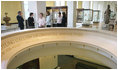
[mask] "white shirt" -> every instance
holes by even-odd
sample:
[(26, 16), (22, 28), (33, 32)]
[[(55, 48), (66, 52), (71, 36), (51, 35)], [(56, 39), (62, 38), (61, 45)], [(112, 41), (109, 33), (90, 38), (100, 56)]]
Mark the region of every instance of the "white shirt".
[(61, 24), (62, 20), (62, 17), (57, 17), (57, 23)]
[(51, 16), (50, 15), (46, 17), (46, 25), (51, 25)]
[(41, 18), (39, 18), (38, 21), (38, 25), (39, 27), (44, 26), (45, 26), (46, 22), (45, 23), (45, 18), (43, 17)]

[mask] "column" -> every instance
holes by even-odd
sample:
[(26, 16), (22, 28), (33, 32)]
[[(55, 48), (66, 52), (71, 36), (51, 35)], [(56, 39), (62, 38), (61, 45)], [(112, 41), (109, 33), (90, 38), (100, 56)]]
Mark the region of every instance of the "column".
[(67, 24), (68, 22), (67, 27), (76, 27), (76, 1), (67, 1), (68, 11), (68, 15), (66, 16), (68, 16), (67, 20), (69, 20), (67, 22)]

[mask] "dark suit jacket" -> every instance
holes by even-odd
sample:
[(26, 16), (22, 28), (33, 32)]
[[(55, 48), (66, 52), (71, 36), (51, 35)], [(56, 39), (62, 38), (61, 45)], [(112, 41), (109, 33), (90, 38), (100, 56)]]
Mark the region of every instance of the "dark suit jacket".
[(17, 18), (16, 16), (18, 23), (19, 27), (24, 27), (24, 20), (22, 16), (18, 15), (17, 14)]
[(34, 26), (34, 18), (33, 17), (29, 17), (28, 20), (29, 27), (30, 26)]
[(66, 27), (67, 19), (67, 17), (63, 16), (62, 19), (62, 26), (65, 27)]

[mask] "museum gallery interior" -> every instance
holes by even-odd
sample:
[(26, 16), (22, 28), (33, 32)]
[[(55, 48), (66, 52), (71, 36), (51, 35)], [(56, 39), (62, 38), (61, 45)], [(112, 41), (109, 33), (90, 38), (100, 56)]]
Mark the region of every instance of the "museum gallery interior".
[(4, 69), (116, 69), (117, 67), (117, 1), (1, 1), (1, 68)]

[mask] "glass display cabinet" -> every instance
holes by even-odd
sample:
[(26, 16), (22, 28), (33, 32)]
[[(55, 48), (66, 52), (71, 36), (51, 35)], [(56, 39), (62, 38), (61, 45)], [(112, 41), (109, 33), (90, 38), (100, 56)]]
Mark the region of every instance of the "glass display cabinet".
[(100, 19), (100, 11), (98, 10), (93, 10), (93, 23), (99, 23)]
[[(67, 17), (67, 12), (68, 14), (67, 10), (67, 6), (57, 6), (55, 7), (46, 7), (46, 11), (50, 11), (50, 12), (52, 16), (52, 23), (54, 24), (58, 23), (57, 22), (58, 13), (61, 12), (61, 15), (64, 11)], [(66, 25), (67, 27), (67, 22)]]
[(84, 15), (83, 17), (84, 13), (83, 10), (85, 9), (77, 9), (77, 23), (82, 23), (83, 21)]
[(115, 20), (116, 16), (116, 13), (112, 11), (111, 11), (110, 15), (110, 19), (114, 20), (113, 19)]
[(87, 25), (88, 26), (94, 23), (92, 22), (93, 18), (93, 10), (91, 9), (77, 9), (77, 23), (83, 23), (81, 24), (86, 26)]
[(92, 9), (86, 9), (82, 10), (84, 11), (84, 16), (83, 14), (84, 18), (83, 20), (84, 22), (87, 21), (92, 21), (93, 19), (93, 13)]
[(77, 22), (79, 22), (92, 21), (93, 19), (93, 13), (92, 9), (77, 9)]

